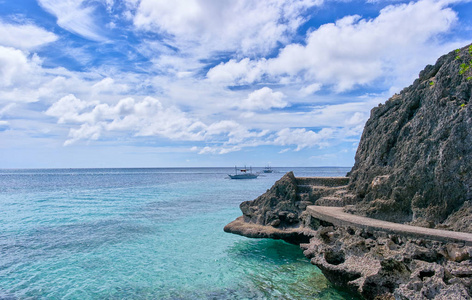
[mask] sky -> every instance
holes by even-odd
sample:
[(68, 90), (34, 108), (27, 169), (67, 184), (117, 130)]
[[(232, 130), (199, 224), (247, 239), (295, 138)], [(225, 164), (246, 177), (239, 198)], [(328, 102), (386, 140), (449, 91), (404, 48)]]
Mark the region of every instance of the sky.
[(371, 109), (412, 83), (427, 64), (434, 64), (438, 57), (472, 42), (472, 2), (457, 0), (432, 1), (328, 0), (69, 0), (0, 0), (0, 168), (167, 167), (231, 167), (235, 165), (285, 167), (352, 166), (363, 128)]

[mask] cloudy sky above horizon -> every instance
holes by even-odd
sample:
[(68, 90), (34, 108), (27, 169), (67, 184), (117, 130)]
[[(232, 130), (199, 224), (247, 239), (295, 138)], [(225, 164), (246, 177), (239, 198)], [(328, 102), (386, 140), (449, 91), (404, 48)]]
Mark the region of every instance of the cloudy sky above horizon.
[(248, 165), (261, 166), (351, 166), (362, 131), (371, 109), (413, 82), (425, 65), (434, 63), (439, 56), (472, 42), (472, 1), (421, 1), (281, 0), (175, 0), (171, 1), (151, 0), (0, 0), (0, 168), (111, 167), (179, 167)]

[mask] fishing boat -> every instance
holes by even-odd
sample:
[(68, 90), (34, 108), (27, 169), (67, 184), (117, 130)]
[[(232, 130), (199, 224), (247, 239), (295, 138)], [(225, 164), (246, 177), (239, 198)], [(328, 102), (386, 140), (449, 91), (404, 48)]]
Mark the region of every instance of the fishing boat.
[(269, 166), (268, 166), (264, 168), (263, 171), (265, 173), (273, 173), (273, 169)]
[(238, 167), (235, 167), (235, 174), (233, 175), (228, 174), (228, 176), (232, 179), (254, 179), (258, 177), (260, 175), (252, 173), (252, 167), (248, 170), (247, 168), (241, 169), (240, 168), (238, 173)]

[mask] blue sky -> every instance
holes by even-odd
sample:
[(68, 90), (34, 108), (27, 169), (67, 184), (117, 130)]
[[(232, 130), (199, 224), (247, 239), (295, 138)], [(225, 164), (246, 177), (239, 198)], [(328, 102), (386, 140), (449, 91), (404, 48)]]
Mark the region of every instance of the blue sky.
[(410, 84), (426, 64), (433, 64), (440, 55), (472, 42), (472, 1), (395, 1), (304, 0), (294, 1), (272, 0), (175, 0), (171, 1), (151, 0), (0, 0), (0, 168), (113, 167), (183, 167), (251, 165), (261, 166), (352, 166), (363, 127), (372, 108)]

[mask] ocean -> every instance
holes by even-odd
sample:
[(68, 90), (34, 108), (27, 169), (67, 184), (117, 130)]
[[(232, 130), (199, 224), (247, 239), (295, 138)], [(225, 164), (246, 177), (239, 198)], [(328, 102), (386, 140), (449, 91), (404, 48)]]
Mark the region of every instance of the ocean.
[(243, 201), (254, 199), (272, 186), (285, 172), (293, 170), (296, 176), (344, 176), (350, 168), (274, 168), (275, 173), (262, 175), (253, 180), (230, 180), (226, 175), (234, 172), (234, 168), (151, 168), (147, 169), (40, 169), (0, 170), (0, 299), (353, 299), (349, 294), (334, 288), (316, 267), (304, 257), (300, 248), (282, 241), (247, 238), (223, 232), (223, 227), (240, 215), (239, 204)]

